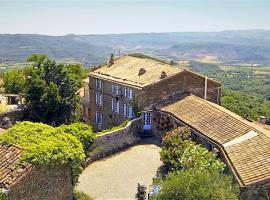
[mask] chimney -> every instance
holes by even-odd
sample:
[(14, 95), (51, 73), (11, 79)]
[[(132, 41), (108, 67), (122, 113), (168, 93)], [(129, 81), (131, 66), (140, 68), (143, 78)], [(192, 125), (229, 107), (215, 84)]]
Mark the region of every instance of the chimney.
[(110, 65), (110, 66), (114, 64), (114, 54), (111, 54), (109, 60), (108, 64)]
[(167, 77), (167, 75), (165, 71), (162, 71), (161, 74), (160, 79), (163, 79)]
[(264, 116), (259, 116), (258, 122), (265, 125), (266, 123), (266, 117)]
[(208, 86), (207, 85), (208, 79), (209, 78), (205, 77), (205, 81), (204, 94), (204, 99), (207, 100), (207, 92)]
[(139, 76), (145, 73), (147, 71), (143, 68), (140, 68), (138, 75)]

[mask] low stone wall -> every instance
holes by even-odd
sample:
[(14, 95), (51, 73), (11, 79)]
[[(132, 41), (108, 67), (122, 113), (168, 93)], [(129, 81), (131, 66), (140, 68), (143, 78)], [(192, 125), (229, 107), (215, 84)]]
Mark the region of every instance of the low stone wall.
[(88, 159), (87, 159), (83, 165), (83, 167), (87, 167), (90, 163), (94, 161), (105, 157), (113, 154), (129, 147), (132, 146), (138, 142), (139, 138), (138, 134), (139, 134), (141, 126), (141, 120), (142, 119), (138, 118), (128, 122), (127, 126), (121, 129), (103, 134), (96, 137), (92, 146), (90, 150)]
[(22, 108), (23, 109), (17, 109), (5, 112), (0, 113), (0, 127), (3, 128), (8, 128), (4, 126), (7, 126), (6, 121), (2, 120), (7, 117), (8, 117), (10, 121), (11, 124), (13, 124), (17, 121), (21, 121), (25, 118), (26, 114), (26, 109)]

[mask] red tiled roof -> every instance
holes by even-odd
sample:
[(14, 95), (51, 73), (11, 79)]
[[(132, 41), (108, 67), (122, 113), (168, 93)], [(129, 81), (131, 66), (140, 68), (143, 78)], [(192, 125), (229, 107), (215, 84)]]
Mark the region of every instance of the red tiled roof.
[(22, 150), (23, 149), (16, 146), (10, 145), (4, 145), (0, 144), (0, 188), (3, 188), (8, 189), (14, 185), (22, 178), (32, 169), (32, 165), (28, 164), (22, 165), (20, 158)]

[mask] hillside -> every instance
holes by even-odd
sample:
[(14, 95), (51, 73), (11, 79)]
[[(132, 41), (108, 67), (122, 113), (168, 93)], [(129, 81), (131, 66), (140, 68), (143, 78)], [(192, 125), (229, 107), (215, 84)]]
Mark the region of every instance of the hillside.
[(211, 56), (215, 58), (220, 62), (234, 64), (243, 63), (266, 64), (270, 64), (270, 31), (266, 30), (247, 30), (245, 31), (200, 32), (172, 33), (145, 33), (123, 34), (91, 35), (76, 35), (54, 36), (19, 34), (14, 35), (10, 34), (0, 35), (0, 63), (14, 63), (23, 62), (28, 55), (34, 53), (40, 53), (47, 54), (52, 58), (67, 62), (80, 62), (87, 66), (97, 64), (105, 61), (109, 53), (113, 52), (117, 54), (119, 50), (122, 53), (140, 52), (150, 54), (165, 59), (176, 60), (199, 59), (207, 56)]

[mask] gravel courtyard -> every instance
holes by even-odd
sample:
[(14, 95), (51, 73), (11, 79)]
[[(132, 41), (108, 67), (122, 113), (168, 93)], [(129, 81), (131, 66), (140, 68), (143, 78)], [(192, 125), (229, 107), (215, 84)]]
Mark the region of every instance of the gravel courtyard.
[(154, 177), (162, 164), (160, 160), (159, 152), (161, 148), (156, 145), (152, 141), (148, 139), (144, 144), (139, 144), (126, 150), (114, 155), (93, 163), (85, 169), (83, 173), (79, 179), (79, 183), (77, 189), (93, 197), (97, 200), (115, 200), (113, 199), (122, 200), (135, 199), (135, 196), (137, 188), (137, 183), (143, 184), (149, 188), (152, 182), (152, 178)]

